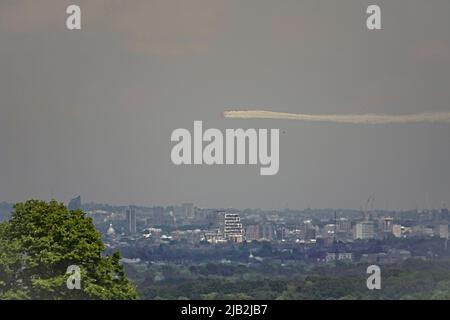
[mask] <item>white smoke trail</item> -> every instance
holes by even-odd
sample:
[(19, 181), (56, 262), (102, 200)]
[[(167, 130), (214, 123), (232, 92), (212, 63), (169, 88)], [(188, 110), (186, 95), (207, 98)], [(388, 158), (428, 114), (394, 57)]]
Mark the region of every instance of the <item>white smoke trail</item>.
[(450, 123), (450, 112), (436, 112), (422, 113), (403, 115), (375, 114), (365, 114), (321, 115), (314, 115), (291, 113), (276, 112), (260, 110), (249, 110), (245, 111), (226, 111), (222, 113), (225, 118), (254, 119), (277, 119), (296, 120), (314, 122), (349, 123), (347, 124), (397, 124), (420, 123)]

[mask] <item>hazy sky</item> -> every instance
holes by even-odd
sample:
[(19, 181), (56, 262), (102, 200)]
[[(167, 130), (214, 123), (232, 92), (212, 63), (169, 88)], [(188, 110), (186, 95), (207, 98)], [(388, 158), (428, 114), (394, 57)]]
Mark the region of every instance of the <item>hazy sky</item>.
[[(446, 0), (375, 0), (371, 1), (349, 0), (132, 0), (63, 1), (59, 0), (0, 0), (0, 201), (21, 201), (31, 198), (54, 198), (65, 201), (81, 193), (83, 200), (116, 204), (162, 205), (190, 202), (207, 207), (236, 207), (285, 208), (325, 207), (358, 208), (373, 194), (377, 208), (431, 208), (450, 203), (450, 124), (383, 124), (379, 125), (308, 123), (286, 120), (246, 120), (221, 118), (221, 112), (239, 107), (306, 114), (353, 114), (376, 113), (399, 114), (450, 111), (450, 2)], [(194, 120), (202, 120), (207, 128), (280, 128), (280, 170), (277, 176), (259, 176), (259, 166), (174, 166), (170, 159), (172, 130), (184, 127), (192, 131)], [(69, 31), (65, 29), (66, 6), (73, 3), (82, 5), (82, 31)], [(368, 4), (381, 5), (383, 31), (368, 31), (365, 22)]]

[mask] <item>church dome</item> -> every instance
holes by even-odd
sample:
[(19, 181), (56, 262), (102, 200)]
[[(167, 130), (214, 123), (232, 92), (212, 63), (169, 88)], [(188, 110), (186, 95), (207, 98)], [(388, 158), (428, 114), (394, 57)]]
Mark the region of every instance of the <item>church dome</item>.
[(107, 231), (107, 233), (108, 236), (112, 236), (115, 235), (115, 231), (111, 223)]

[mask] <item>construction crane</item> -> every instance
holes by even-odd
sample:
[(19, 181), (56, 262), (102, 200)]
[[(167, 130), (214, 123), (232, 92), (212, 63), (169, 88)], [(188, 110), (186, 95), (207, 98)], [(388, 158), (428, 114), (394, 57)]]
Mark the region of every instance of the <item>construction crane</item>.
[(369, 220), (369, 215), (374, 209), (374, 194), (370, 195), (366, 202), (364, 206), (363, 213), (364, 220)]

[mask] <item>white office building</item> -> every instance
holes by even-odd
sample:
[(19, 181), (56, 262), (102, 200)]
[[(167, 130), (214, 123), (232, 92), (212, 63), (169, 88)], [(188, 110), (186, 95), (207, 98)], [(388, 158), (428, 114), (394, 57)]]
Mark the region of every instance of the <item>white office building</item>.
[(357, 223), (355, 227), (355, 239), (373, 239), (375, 236), (375, 230), (373, 221), (364, 221)]

